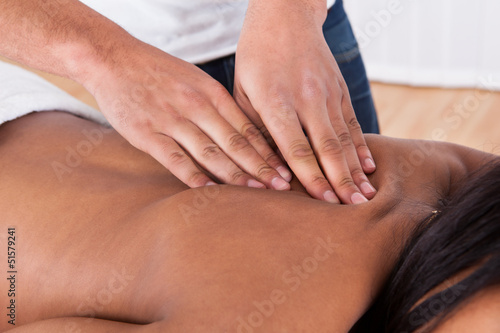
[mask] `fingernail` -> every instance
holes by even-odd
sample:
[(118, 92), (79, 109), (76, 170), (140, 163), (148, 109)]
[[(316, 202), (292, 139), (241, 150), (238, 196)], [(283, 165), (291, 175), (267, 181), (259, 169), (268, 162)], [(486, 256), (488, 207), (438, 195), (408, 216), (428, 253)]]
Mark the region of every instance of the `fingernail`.
[(371, 194), (376, 192), (376, 189), (368, 182), (363, 182), (360, 186), (361, 191), (365, 194)]
[(368, 202), (368, 200), (361, 194), (357, 192), (351, 196), (351, 200), (353, 204), (359, 204)]
[(373, 160), (374, 159), (368, 158), (366, 158), (365, 161), (365, 167), (371, 169), (377, 168), (376, 167), (376, 166)]
[(274, 177), (272, 181), (272, 187), (277, 190), (288, 190), (290, 186), (286, 181), (281, 178), (277, 177)]
[(325, 201), (332, 203), (339, 204), (340, 202), (336, 196), (332, 191), (329, 190), (325, 192), (323, 196)]
[(267, 187), (263, 184), (253, 179), (249, 179), (247, 183), (248, 187), (255, 188), (265, 188)]
[(287, 182), (291, 181), (292, 177), (292, 175), (290, 171), (286, 168), (283, 166), (279, 166), (277, 169), (278, 172)]
[(208, 181), (205, 185), (207, 186), (211, 186), (218, 185), (218, 184), (212, 181)]

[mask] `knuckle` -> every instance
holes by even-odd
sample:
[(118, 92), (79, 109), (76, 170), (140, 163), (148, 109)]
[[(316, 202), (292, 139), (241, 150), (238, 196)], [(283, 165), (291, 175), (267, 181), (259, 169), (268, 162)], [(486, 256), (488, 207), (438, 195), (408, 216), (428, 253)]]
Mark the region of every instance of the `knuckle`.
[(262, 139), (262, 133), (258, 130), (256, 126), (250, 123), (247, 123), (242, 126), (241, 131), (240, 131), (245, 138), (249, 141), (252, 142), (261, 141)]
[(274, 114), (278, 113), (278, 116), (288, 116), (288, 114), (294, 110), (292, 103), (291, 105), (291, 100), (285, 92), (285, 90), (280, 86), (276, 86), (269, 89), (268, 95), (263, 99), (264, 105), (266, 105), (268, 109), (272, 109)]
[(247, 175), (242, 171), (240, 170), (235, 172), (230, 175), (230, 183), (233, 184), (238, 184), (242, 178), (243, 178)]
[(361, 127), (356, 117), (351, 117), (347, 122), (347, 124), (350, 130), (357, 131), (361, 131)]
[[(188, 159), (187, 155), (184, 153), (179, 151), (175, 151), (173, 152), (168, 152), (168, 156), (167, 159), (170, 165), (174, 166), (182, 164)], [(165, 147), (163, 149), (165, 152), (167, 148)]]
[(289, 153), (292, 159), (296, 159), (300, 160), (309, 159), (313, 157), (314, 157), (314, 153), (310, 146), (307, 142), (301, 140), (299, 141), (292, 142), (289, 148)]
[(286, 101), (285, 94), (286, 89), (284, 85), (285, 84), (273, 82), (268, 88), (267, 91), (268, 91), (267, 98), (271, 100), (276, 102), (281, 101), (283, 102)]
[(303, 81), (302, 85), (301, 86), (301, 95), (304, 99), (309, 100), (314, 100), (318, 98), (318, 96), (324, 96), (325, 94), (325, 90), (320, 82), (317, 78), (313, 77), (306, 77)]
[(361, 168), (362, 167), (356, 166), (351, 170), (351, 174), (353, 177), (360, 178), (365, 178), (365, 174)]
[(228, 139), (228, 144), (230, 149), (234, 151), (241, 150), (242, 150), (249, 147), (251, 145), (250, 144), (245, 137), (238, 133), (234, 133), (236, 134), (231, 134)]
[(353, 144), (351, 136), (349, 132), (340, 132), (342, 133), (338, 134), (338, 140), (340, 143), (342, 147), (350, 146)]
[[(332, 114), (330, 114), (330, 119), (332, 124), (342, 124), (344, 122), (344, 118), (342, 113), (340, 112), (335, 112)], [(335, 110), (337, 110), (336, 108)]]
[(149, 133), (154, 131), (154, 123), (153, 119), (151, 119), (149, 115), (145, 115), (141, 117), (129, 117), (121, 115), (119, 119), (121, 121), (129, 127), (134, 130), (137, 131)]
[(356, 186), (354, 182), (351, 177), (350, 177), (346, 175), (339, 179), (338, 184), (337, 182), (338, 187), (343, 188), (351, 188)]
[[(163, 100), (159, 102), (161, 112), (166, 116), (167, 116), (167, 119), (171, 119), (171, 121), (175, 123), (180, 124), (185, 121), (186, 121), (186, 119), (180, 110), (173, 107), (172, 106), (171, 101), (167, 100)], [(159, 122), (157, 121), (152, 123), (155, 124), (153, 125), (159, 126)]]
[(195, 186), (201, 186), (205, 184), (206, 175), (203, 172), (199, 171), (195, 171), (190, 174), (187, 181), (188, 181), (188, 184), (192, 184)]
[(258, 178), (261, 179), (265, 179), (265, 178), (273, 173), (274, 173), (274, 169), (269, 166), (270, 165), (264, 164), (260, 164), (256, 169), (253, 174)]
[(329, 183), (323, 175), (317, 175), (312, 178), (311, 183), (312, 184), (315, 186), (322, 187), (329, 187)]
[(188, 105), (192, 108), (192, 107), (199, 108), (205, 108), (208, 104), (208, 103), (204, 95), (197, 90), (189, 86), (187, 86), (182, 88), (181, 93), (182, 96)]
[(343, 149), (342, 145), (338, 139), (333, 138), (329, 138), (329, 139), (324, 140), (320, 145), (318, 150), (320, 154), (325, 155), (339, 155), (343, 154)]
[(217, 145), (213, 144), (208, 144), (210, 145), (207, 145), (202, 149), (201, 154), (203, 158), (208, 160), (213, 159), (217, 157), (221, 154), (221, 150), (220, 149)]
[(281, 161), (281, 160), (277, 154), (271, 151), (267, 155), (263, 156), (264, 161), (269, 165), (279, 165)]

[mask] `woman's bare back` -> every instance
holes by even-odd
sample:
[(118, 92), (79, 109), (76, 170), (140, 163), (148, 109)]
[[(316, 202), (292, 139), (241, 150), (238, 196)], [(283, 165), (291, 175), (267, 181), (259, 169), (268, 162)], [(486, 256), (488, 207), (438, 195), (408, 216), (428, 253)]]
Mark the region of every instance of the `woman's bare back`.
[[(152, 325), (127, 327), (196, 332), (216, 331), (231, 332), (274, 331), (278, 330), (322, 332), (347, 331), (368, 307), (384, 282), (413, 224), (431, 213), (432, 208), (449, 187), (451, 177), (465, 172), (458, 153), (449, 148), (426, 153), (423, 145), (377, 137), (367, 138), (380, 168), (370, 179), (380, 191), (371, 202), (357, 206), (339, 206), (315, 200), (300, 192), (282, 192), (225, 186), (189, 189), (147, 155), (133, 148), (116, 133), (91, 122), (60, 112), (29, 115), (0, 127), (0, 208), (2, 212), (2, 242), (7, 240), (7, 227), (16, 228), (16, 326), (54, 318), (64, 318), (64, 327), (90, 328), (97, 323), (101, 328), (112, 322)], [(432, 168), (423, 168), (410, 161), (411, 153), (419, 150)], [(4, 319), (0, 324), (2, 331), (14, 327)], [(7, 262), (7, 252), (0, 253), (0, 262)], [(1, 288), (7, 291), (9, 281), (2, 279)], [(409, 159), (406, 171), (399, 157)], [(2, 304), (8, 305), (9, 299), (3, 293)]]

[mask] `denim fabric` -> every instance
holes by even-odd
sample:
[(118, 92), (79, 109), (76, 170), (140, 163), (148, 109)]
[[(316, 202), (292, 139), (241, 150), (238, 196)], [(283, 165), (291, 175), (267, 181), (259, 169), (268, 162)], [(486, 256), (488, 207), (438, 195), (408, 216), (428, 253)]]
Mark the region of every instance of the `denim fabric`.
[[(348, 87), (352, 103), (355, 113), (364, 133), (379, 133), (378, 121), (364, 65), (357, 42), (354, 35), (349, 21), (344, 9), (342, 0), (337, 0), (329, 12), (326, 20), (323, 26), (323, 32), (326, 40), (336, 60)], [(226, 87), (231, 94), (233, 92), (234, 82), (234, 74), (235, 56), (233, 54), (198, 66)]]
[(196, 65), (210, 75), (216, 80), (220, 82), (231, 94), (233, 93), (234, 83), (235, 54), (233, 54), (228, 56), (211, 61), (207, 63), (201, 64)]
[(323, 32), (326, 40), (336, 60), (348, 87), (352, 103), (355, 113), (364, 133), (379, 133), (378, 121), (365, 68), (359, 49), (358, 44), (353, 33), (350, 23), (344, 9), (342, 0), (337, 0), (331, 9), (323, 26)]

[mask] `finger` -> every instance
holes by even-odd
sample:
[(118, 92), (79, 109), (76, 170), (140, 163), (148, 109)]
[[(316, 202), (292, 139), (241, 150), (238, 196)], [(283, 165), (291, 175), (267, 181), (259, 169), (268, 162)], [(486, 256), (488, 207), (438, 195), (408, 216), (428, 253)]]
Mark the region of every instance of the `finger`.
[(367, 146), (360, 126), (357, 120), (351, 101), (347, 85), (344, 80), (337, 82), (335, 91), (331, 91), (330, 97), (335, 95), (341, 92), (340, 98), (341, 102), (339, 108), (338, 98), (329, 98), (327, 104), (332, 125), (346, 153), (346, 158), (354, 180), (356, 184), (362, 191), (365, 196), (370, 199), (375, 195), (376, 191), (366, 176), (365, 172), (370, 173), (375, 171), (373, 159)]
[[(344, 120), (343, 113), (345, 109), (349, 107), (349, 101), (348, 97), (343, 97), (342, 104), (329, 103), (328, 114), (330, 115), (329, 124), (333, 129), (342, 149), (350, 174), (354, 182), (363, 195), (368, 199), (373, 198), (376, 192), (375, 188), (371, 184), (364, 172), (359, 160), (349, 129)], [(360, 197), (358, 197), (360, 203)]]
[(193, 162), (183, 149), (171, 138), (162, 134), (156, 133), (149, 138), (147, 146), (148, 146), (147, 152), (181, 181), (190, 187), (193, 188), (209, 185), (215, 185), (216, 183), (203, 173)]
[(215, 176), (219, 180), (224, 183), (229, 184), (259, 188), (265, 188), (266, 186), (249, 175), (241, 169), (208, 137), (194, 124), (188, 120), (182, 118), (180, 119), (171, 119), (170, 136), (188, 152), (198, 164)]
[(292, 170), (311, 196), (321, 200), (325, 200), (332, 203), (340, 203), (332, 188), (320, 168), (313, 150), (304, 134), (295, 110), (292, 105), (281, 105), (279, 110), (272, 110), (272, 112), (264, 113), (272, 116), (263, 118), (265, 124), (274, 138), (279, 148)]
[[(336, 131), (331, 126), (326, 105), (324, 105), (321, 110), (318, 106), (318, 111), (308, 113), (315, 116), (302, 121), (307, 132), (310, 141), (326, 176), (341, 201), (346, 204), (356, 204), (368, 201), (364, 195), (363, 195), (353, 179), (353, 175), (357, 176), (359, 171), (366, 178), (360, 167), (352, 171), (349, 166), (348, 159), (348, 154), (341, 143)], [(358, 159), (354, 154), (355, 160)]]
[(235, 100), (237, 105), (260, 131), (273, 151), (277, 149), (277, 146), (274, 140), (264, 124), (261, 118), (257, 112), (253, 107), (250, 102), (246, 97), (240, 97), (240, 94), (236, 94)]
[[(257, 128), (255, 124), (251, 122), (232, 100), (226, 105), (220, 107), (218, 111), (222, 117), (246, 139), (259, 154), (263, 158), (266, 163), (277, 171), (285, 181), (290, 182), (292, 177), (292, 174), (283, 161), (269, 145), (261, 131)], [(263, 125), (260, 117), (257, 117), (259, 123)]]
[[(232, 161), (242, 169), (260, 181), (268, 187), (279, 190), (290, 190), (290, 184), (282, 178), (278, 171), (270, 166), (244, 136), (237, 131), (218, 113), (214, 110), (208, 111), (200, 112), (200, 116), (197, 119), (196, 126), (206, 133), (210, 133), (209, 137), (226, 155), (230, 157)], [(250, 122), (245, 130), (253, 127), (254, 133), (253, 132), (254, 139), (261, 139), (266, 146), (268, 146), (258, 130)], [(269, 148), (269, 152), (266, 157), (272, 159), (278, 159), (277, 155)]]
[[(349, 95), (343, 94), (348, 97), (343, 99), (342, 103), (342, 107), (344, 120), (347, 126), (358, 157), (358, 159), (365, 173), (368, 174), (373, 173), (376, 169), (376, 165), (374, 161), (373, 157), (366, 143), (365, 138), (360, 125), (355, 115)], [(344, 91), (347, 89), (346, 87)]]
[[(342, 107), (342, 119), (332, 122), (335, 130), (346, 153), (348, 163), (355, 182), (365, 196), (369, 199), (373, 198), (376, 194), (376, 190), (368, 179), (365, 174), (367, 168), (363, 167), (363, 164), (369, 164), (373, 159), (364, 139), (364, 135), (358, 122), (351, 102), (347, 87), (344, 83), (341, 109)], [(364, 154), (360, 160), (359, 153)], [(368, 168), (372, 173), (375, 169)]]

